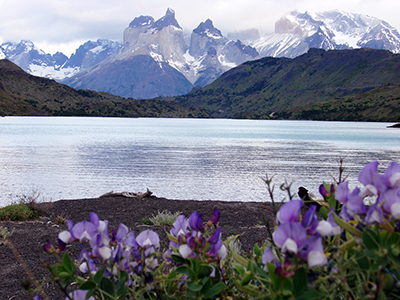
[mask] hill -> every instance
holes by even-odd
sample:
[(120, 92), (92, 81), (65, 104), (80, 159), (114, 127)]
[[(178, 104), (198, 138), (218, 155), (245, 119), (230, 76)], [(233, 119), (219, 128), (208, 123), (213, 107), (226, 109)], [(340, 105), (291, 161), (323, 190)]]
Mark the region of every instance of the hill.
[(97, 116), (120, 117), (208, 117), (208, 113), (203, 110), (195, 108), (190, 108), (184, 105), (159, 99), (139, 100), (121, 98), (107, 93), (90, 91), (91, 90), (77, 90), (49, 79), (30, 75), (13, 63), (7, 60), (0, 60), (0, 115), (5, 116), (75, 116)]
[(307, 53), (293, 59), (268, 57), (245, 63), (228, 71), (212, 83), (202, 89), (173, 99), (183, 104), (207, 109), (213, 117), (246, 118), (312, 119), (329, 120), (399, 121), (400, 117), (399, 105), (400, 101), (400, 55), (386, 50), (361, 49), (351, 50), (335, 50), (327, 51), (320, 49), (310, 49)]

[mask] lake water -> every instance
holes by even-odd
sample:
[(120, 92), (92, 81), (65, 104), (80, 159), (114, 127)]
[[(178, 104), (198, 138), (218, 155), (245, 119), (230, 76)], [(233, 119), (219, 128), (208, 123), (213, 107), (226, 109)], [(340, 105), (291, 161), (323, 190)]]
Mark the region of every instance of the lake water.
[[(323, 181), (332, 182), (332, 176), (338, 177), (338, 159), (343, 156), (347, 174), (352, 185), (356, 183), (357, 176), (363, 166), (373, 160), (379, 160), (382, 170), (393, 160), (400, 162), (400, 129), (385, 128), (389, 123), (291, 121), (207, 119), (154, 119), (142, 118), (136, 119), (77, 117), (2, 117), (0, 121), (0, 207), (8, 204), (19, 195), (29, 195), (38, 190), (45, 200), (73, 199), (97, 197), (107, 192), (144, 192), (148, 187), (156, 196), (174, 199), (216, 200), (231, 201), (265, 201), (269, 199), (262, 177), (274, 176), (277, 192), (284, 181), (292, 182), (293, 192), (300, 186), (305, 186), (317, 195), (319, 184)], [(284, 193), (277, 193), (278, 200), (284, 197)]]

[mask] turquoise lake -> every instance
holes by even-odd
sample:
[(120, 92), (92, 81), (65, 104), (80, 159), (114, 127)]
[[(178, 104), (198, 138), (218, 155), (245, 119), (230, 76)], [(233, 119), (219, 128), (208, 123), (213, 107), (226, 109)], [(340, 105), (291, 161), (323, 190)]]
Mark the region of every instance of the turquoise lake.
[(382, 171), (394, 160), (400, 162), (400, 129), (387, 128), (391, 123), (292, 121), (209, 119), (159, 119), (141, 118), (135, 119), (79, 117), (2, 117), (0, 121), (0, 207), (10, 203), (19, 195), (29, 195), (38, 190), (45, 200), (93, 198), (108, 192), (144, 192), (148, 187), (156, 196), (174, 199), (241, 201), (269, 201), (263, 178), (267, 174), (274, 177), (277, 201), (283, 199), (286, 195), (279, 191), (279, 185), (285, 181), (292, 183), (292, 192), (296, 193), (299, 186), (305, 186), (317, 195), (318, 185), (324, 181), (330, 182), (338, 176), (338, 159), (344, 158), (345, 172), (351, 185), (357, 185), (357, 176), (364, 165), (378, 159)]

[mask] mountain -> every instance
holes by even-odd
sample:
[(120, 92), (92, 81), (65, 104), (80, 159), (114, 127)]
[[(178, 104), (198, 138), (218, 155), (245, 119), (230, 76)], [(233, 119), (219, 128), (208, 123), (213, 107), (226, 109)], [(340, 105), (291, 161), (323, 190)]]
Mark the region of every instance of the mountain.
[(168, 9), (163, 17), (157, 20), (150, 16), (140, 16), (133, 19), (123, 33), (123, 43), (102, 39), (87, 42), (80, 46), (70, 58), (59, 52), (53, 55), (47, 54), (34, 46), (31, 41), (22, 41), (18, 44), (6, 43), (0, 45), (0, 58), (9, 59), (31, 74), (54, 79), (75, 88), (108, 92), (119, 96), (143, 99), (164, 96), (182, 95), (211, 83), (225, 72), (245, 62), (264, 57), (283, 57), (294, 58), (305, 53), (313, 47), (328, 50), (339, 50), (359, 48), (385, 49), (396, 53), (400, 53), (400, 36), (396, 29), (383, 20), (363, 15), (343, 12), (337, 10), (313, 14), (294, 11), (284, 16), (275, 23), (275, 33), (260, 37), (257, 29), (251, 29), (230, 33), (225, 37), (220, 30), (216, 28), (210, 18), (200, 23), (192, 32), (189, 39), (183, 36), (183, 30), (176, 19), (173, 9)]
[(186, 94), (195, 86), (205, 86), (217, 78), (224, 72), (248, 60), (258, 58), (258, 53), (252, 48), (243, 44), (239, 41), (234, 42), (222, 36), (221, 32), (214, 27), (211, 20), (206, 20), (193, 30), (189, 47), (185, 41), (182, 29), (175, 18), (174, 10), (168, 9), (165, 16), (156, 21), (150, 16), (141, 16), (134, 19), (124, 31), (123, 47), (99, 63), (63, 81), (72, 87), (99, 90), (126, 97), (145, 98)]
[(395, 53), (400, 53), (400, 35), (397, 30), (386, 22), (376, 18), (364, 15), (344, 12), (336, 10), (312, 14), (307, 12), (303, 13), (296, 11), (290, 12), (275, 23), (275, 29), (274, 33), (264, 36), (250, 44), (260, 53), (260, 57), (272, 56), (273, 57), (288, 57), (293, 58), (306, 52), (311, 48), (319, 48), (327, 50), (333, 50), (362, 48), (383, 49), (389, 50)]
[(44, 116), (98, 116), (133, 117), (208, 117), (208, 114), (203, 110), (190, 108), (180, 104), (159, 99), (145, 100), (124, 99), (107, 93), (103, 93), (86, 90), (77, 90), (65, 85), (60, 84), (51, 79), (30, 75), (13, 63), (4, 59), (0, 61), (0, 116), (27, 116), (37, 115)]
[(0, 45), (0, 59), (7, 59), (15, 63), (28, 73), (34, 75), (59, 80), (72, 76), (82, 70), (92, 66), (102, 61), (121, 47), (120, 43), (107, 40), (98, 40), (97, 42), (89, 41), (79, 47), (73, 55), (69, 58), (59, 51), (53, 55), (46, 53), (42, 50), (38, 49), (31, 41), (24, 40), (16, 44), (9, 42)]
[(226, 72), (212, 83), (201, 90), (173, 99), (183, 104), (207, 109), (213, 117), (245, 118), (318, 119), (343, 119), (371, 121), (398, 121), (400, 117), (400, 96), (400, 54), (394, 54), (387, 50), (362, 49), (346, 50), (336, 50), (310, 49), (307, 53), (292, 59), (267, 57), (257, 60), (247, 62)]

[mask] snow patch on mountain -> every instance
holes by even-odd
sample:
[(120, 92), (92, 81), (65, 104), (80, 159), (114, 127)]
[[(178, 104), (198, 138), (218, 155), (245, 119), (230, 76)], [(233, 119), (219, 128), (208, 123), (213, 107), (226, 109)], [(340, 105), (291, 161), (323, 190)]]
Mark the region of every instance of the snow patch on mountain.
[(275, 32), (260, 38), (251, 44), (259, 52), (261, 57), (269, 56), (282, 57), (295, 57), (306, 52), (311, 48), (321, 48), (326, 50), (337, 49), (348, 49), (366, 47), (364, 48), (386, 49), (396, 53), (400, 53), (400, 36), (397, 30), (386, 22), (376, 18), (364, 15), (344, 12), (336, 10), (312, 14), (307, 12), (303, 13), (296, 11), (291, 12), (283, 17), (275, 23)]

